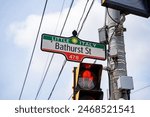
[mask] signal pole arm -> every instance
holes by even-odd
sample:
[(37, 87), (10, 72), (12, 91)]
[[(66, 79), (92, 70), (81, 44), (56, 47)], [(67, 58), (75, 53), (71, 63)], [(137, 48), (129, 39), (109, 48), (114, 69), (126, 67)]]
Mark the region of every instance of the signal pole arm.
[(118, 86), (118, 81), (120, 77), (125, 76), (125, 78), (128, 78), (127, 74), (126, 61), (126, 57), (124, 41), (123, 31), (124, 33), (123, 23), (125, 20), (125, 16), (121, 17), (120, 11), (108, 8), (107, 11), (107, 17), (108, 35), (108, 45), (109, 53), (107, 61), (108, 59), (108, 67), (110, 68), (108, 74), (109, 72), (110, 82), (109, 80), (110, 88), (110, 99), (113, 100), (117, 100), (121, 98), (126, 99), (124, 100), (129, 100), (130, 94), (130, 89), (119, 89)]

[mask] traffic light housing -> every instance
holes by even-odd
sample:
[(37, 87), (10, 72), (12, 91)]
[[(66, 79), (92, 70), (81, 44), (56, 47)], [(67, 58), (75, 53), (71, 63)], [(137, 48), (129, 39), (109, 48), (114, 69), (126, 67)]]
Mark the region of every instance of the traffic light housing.
[(101, 0), (102, 6), (104, 6), (118, 10), (119, 10), (124, 13), (127, 14), (131, 14), (129, 13), (144, 17), (148, 18), (150, 15), (150, 1), (148, 0)]
[(75, 74), (74, 87), (74, 99), (77, 100), (102, 100), (103, 98), (103, 93), (100, 87), (101, 79), (101, 77), (103, 66), (99, 64), (80, 63), (79, 67), (78, 67), (74, 73)]
[(90, 90), (91, 91), (87, 90), (79, 90), (76, 95), (76, 99), (74, 100), (103, 100), (103, 92), (100, 90), (94, 90), (96, 91)]

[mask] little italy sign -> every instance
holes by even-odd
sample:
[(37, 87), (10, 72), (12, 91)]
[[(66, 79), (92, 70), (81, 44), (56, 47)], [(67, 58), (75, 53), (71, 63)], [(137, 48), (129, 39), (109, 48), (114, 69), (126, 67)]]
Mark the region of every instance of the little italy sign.
[(66, 59), (70, 61), (79, 62), (83, 62), (81, 61), (85, 58), (91, 58), (95, 59), (104, 60), (106, 59), (106, 46), (103, 44), (88, 41), (84, 41), (80, 39), (77, 37), (71, 36), (73, 37), (62, 37), (54, 35), (44, 34), (42, 34), (41, 40), (42, 38), (41, 49), (43, 51), (52, 52), (61, 54), (65, 55)]

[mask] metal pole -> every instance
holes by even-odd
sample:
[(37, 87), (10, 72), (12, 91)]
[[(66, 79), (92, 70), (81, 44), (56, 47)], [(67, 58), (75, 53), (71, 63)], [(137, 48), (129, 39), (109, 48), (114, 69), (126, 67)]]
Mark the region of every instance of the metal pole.
[(77, 83), (76, 78), (76, 73), (77, 67), (74, 67), (73, 72), (74, 76), (73, 77), (73, 100), (77, 100), (75, 99), (76, 91), (76, 81)]
[(121, 76), (127, 76), (126, 61), (126, 59), (125, 54), (126, 56), (125, 49), (124, 40), (123, 31), (124, 33), (123, 23), (125, 20), (125, 16), (122, 16), (120, 13), (120, 11), (108, 8), (107, 11), (107, 23), (106, 21), (108, 28), (108, 47), (109, 51), (108, 62), (110, 82), (110, 89), (111, 93), (110, 98), (112, 100), (117, 100), (121, 98), (125, 98), (123, 99), (128, 100), (129, 98), (129, 90), (119, 90), (118, 87), (117, 81), (120, 75)]

